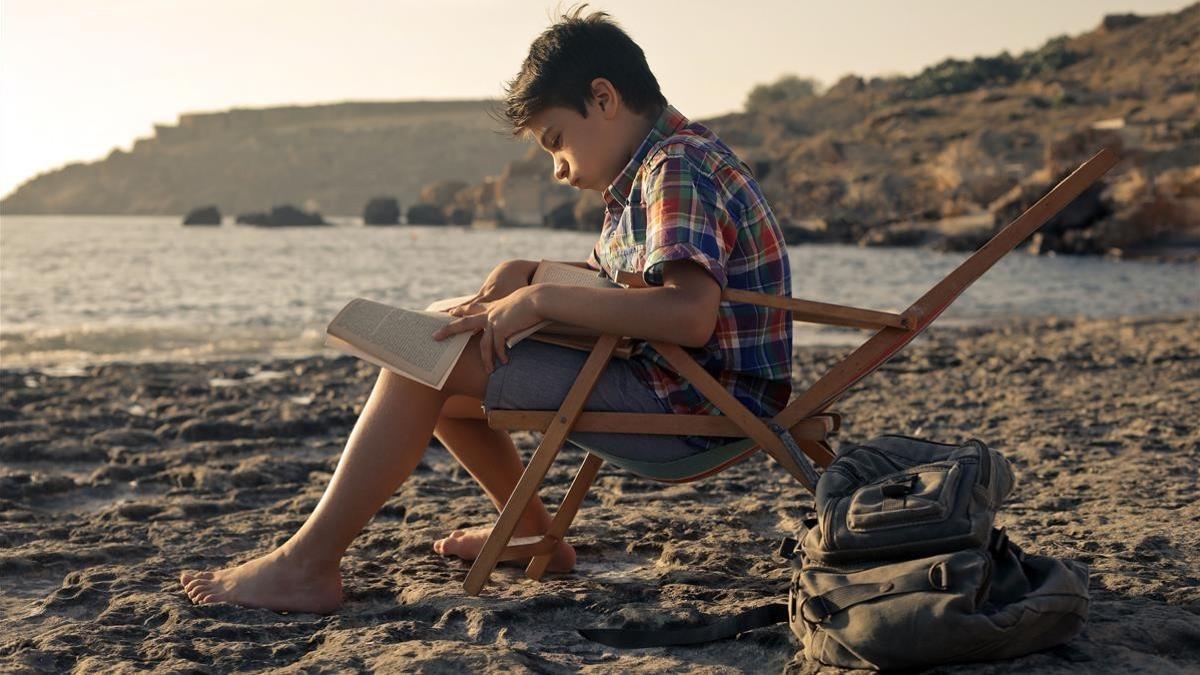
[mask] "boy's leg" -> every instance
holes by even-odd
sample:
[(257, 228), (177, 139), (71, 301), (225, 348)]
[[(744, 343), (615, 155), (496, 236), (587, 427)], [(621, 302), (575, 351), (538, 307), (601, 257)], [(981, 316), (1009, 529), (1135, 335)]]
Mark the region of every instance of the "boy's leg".
[(479, 353), (477, 334), (472, 339), (441, 392), (383, 369), (353, 429), (333, 475), (319, 503), (299, 530), (276, 550), (244, 564), (215, 572), (185, 573), (180, 577), (190, 598), (197, 603), (224, 601), (279, 610), (329, 612), (341, 605), (340, 559), (354, 538), (415, 467), (425, 451), (446, 397), (456, 394), (483, 398), (487, 380), (480, 358), (469, 358)]
[[(438, 420), (434, 434), (454, 457), (462, 464), (481, 485), (498, 510), (502, 509), (524, 470), (518, 451), (508, 432), (490, 428), (485, 421), (455, 416), (458, 411), (467, 412), (478, 410), (481, 404), (479, 399), (463, 396), (455, 396), (448, 399)], [(434, 543), (434, 550), (443, 555), (453, 555), (472, 561), (478, 554), (491, 530), (489, 526), (456, 531)], [(540, 499), (534, 499), (527, 508), (513, 536), (520, 537), (544, 534), (550, 526), (550, 516)], [(554, 571), (567, 571), (573, 567), (575, 560), (574, 549), (563, 541), (551, 562), (550, 569)]]

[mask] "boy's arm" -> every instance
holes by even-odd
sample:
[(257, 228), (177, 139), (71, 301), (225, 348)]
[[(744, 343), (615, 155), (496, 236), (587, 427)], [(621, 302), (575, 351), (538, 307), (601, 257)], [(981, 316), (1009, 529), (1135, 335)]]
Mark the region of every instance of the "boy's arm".
[(663, 285), (646, 288), (611, 289), (568, 286), (553, 284), (537, 284), (533, 288), (535, 306), (544, 318), (635, 338), (663, 340), (689, 347), (702, 347), (708, 342), (715, 328), (722, 289), (715, 278), (700, 265), (690, 260), (672, 260), (662, 266)]

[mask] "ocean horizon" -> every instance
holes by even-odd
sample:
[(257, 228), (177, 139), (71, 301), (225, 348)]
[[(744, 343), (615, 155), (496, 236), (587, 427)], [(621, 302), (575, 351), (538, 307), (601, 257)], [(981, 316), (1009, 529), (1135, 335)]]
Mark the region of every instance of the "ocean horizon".
[[(236, 358), (298, 357), (340, 353), (323, 346), (325, 327), (338, 309), (355, 296), (418, 309), (440, 298), (473, 293), (496, 264), (510, 258), (585, 260), (595, 240), (595, 234), (538, 228), (476, 228), (456, 226), (363, 226), (360, 217), (332, 217), (330, 227), (265, 228), (241, 226), (183, 227), (180, 216), (7, 215), (0, 218), (0, 368), (45, 368), (69, 371), (93, 364), (121, 361), (205, 361)], [(1200, 311), (1200, 265), (1061, 256), (1045, 257), (1016, 252), (1002, 259), (949, 309), (939, 325), (1042, 316), (1087, 317), (1167, 315)], [(911, 248), (864, 248), (851, 245), (809, 244), (789, 247), (794, 297), (900, 312), (968, 255)], [(796, 344), (844, 344), (857, 338), (859, 331), (796, 324)]]

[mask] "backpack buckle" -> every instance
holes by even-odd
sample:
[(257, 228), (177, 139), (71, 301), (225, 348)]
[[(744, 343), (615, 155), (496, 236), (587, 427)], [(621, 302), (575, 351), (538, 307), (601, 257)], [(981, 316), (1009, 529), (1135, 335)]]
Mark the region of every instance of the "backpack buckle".
[(1004, 526), (999, 528), (993, 528), (988, 546), (988, 550), (994, 557), (998, 558), (1004, 554), (1008, 547), (1009, 542), (1007, 534)]
[[(822, 624), (833, 614), (833, 610), (827, 605), (822, 595), (816, 595), (804, 599), (800, 606), (799, 611), (800, 616), (805, 622), (811, 626), (816, 626)], [(820, 604), (819, 609), (813, 606)]]
[(797, 540), (791, 537), (785, 537), (780, 543), (777, 553), (780, 556), (788, 560), (794, 559), (796, 554), (796, 549), (799, 544)]
[(947, 563), (944, 560), (931, 566), (928, 572), (928, 579), (930, 584), (934, 589), (943, 591), (948, 590), (950, 585), (949, 570)]
[(891, 498), (903, 498), (910, 494), (914, 491), (918, 476), (914, 473), (913, 475), (884, 484), (880, 487), (883, 496)]

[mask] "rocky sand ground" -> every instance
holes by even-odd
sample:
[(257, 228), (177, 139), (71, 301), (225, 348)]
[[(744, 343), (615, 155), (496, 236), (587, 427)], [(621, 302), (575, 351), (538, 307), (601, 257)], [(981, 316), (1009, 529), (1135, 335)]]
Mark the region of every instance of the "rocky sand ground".
[[(51, 377), (35, 371), (0, 370), (0, 671), (237, 670), (603, 671), (812, 672), (782, 624), (702, 647), (620, 651), (588, 642), (574, 628), (728, 614), (786, 595), (787, 566), (772, 553), (812, 500), (762, 455), (698, 484), (662, 486), (605, 466), (572, 531), (580, 559), (575, 573), (527, 582), (517, 567), (501, 567), (482, 597), (465, 597), (460, 586), (468, 565), (432, 554), (431, 541), (455, 528), (490, 523), (495, 512), (472, 481), (434, 441), (423, 463), (355, 542), (344, 563), (347, 603), (336, 615), (281, 614), (226, 605), (192, 606), (176, 582), (181, 569), (229, 565), (267, 551), (296, 529), (316, 503), (376, 373), (355, 358), (317, 358), (297, 360), (97, 365), (80, 377)], [(850, 393), (838, 407), (846, 416), (840, 444), (895, 431), (948, 442), (978, 436), (1010, 457), (1019, 483), (999, 522), (1030, 552), (1073, 558), (1091, 564), (1093, 601), (1086, 631), (1067, 645), (1012, 661), (942, 669), (993, 672), (1194, 672), (1200, 668), (1200, 510), (1197, 506), (1200, 434), (1200, 316), (1112, 320), (1031, 320), (965, 329), (935, 327)], [(796, 351), (796, 382), (806, 384), (845, 350), (804, 347)], [(543, 494), (556, 503), (582, 456), (566, 448)], [(538, 435), (518, 434), (521, 448), (530, 451)]]

